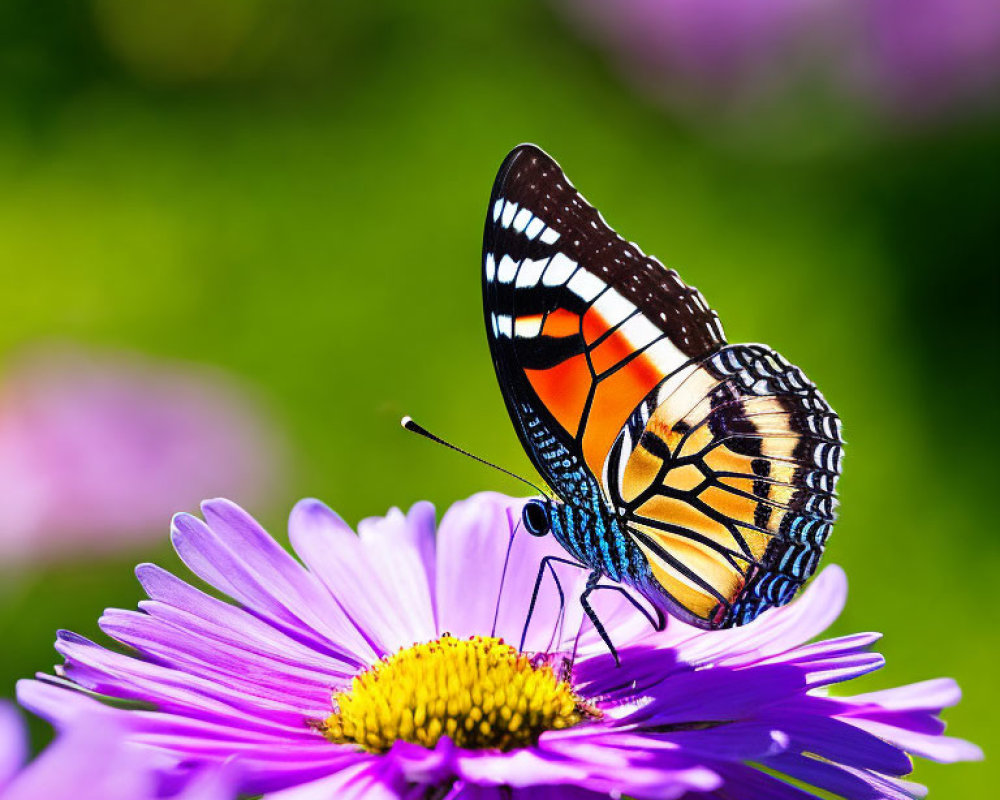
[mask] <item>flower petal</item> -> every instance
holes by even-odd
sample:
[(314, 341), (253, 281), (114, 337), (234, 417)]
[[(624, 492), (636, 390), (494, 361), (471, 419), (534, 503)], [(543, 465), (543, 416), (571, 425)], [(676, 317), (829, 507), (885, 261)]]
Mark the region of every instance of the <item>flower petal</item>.
[(296, 552), (336, 601), (365, 638), (369, 663), (413, 642), (407, 625), (391, 602), (393, 594), (377, 561), (373, 563), (358, 537), (337, 514), (319, 501), (308, 499), (298, 502), (290, 515), (289, 526), (290, 539)]
[(24, 763), (28, 754), (28, 739), (27, 728), (21, 716), (12, 704), (0, 701), (0, 791), (5, 786)]
[(875, 775), (866, 771), (846, 768), (831, 762), (795, 753), (787, 753), (766, 759), (764, 763), (782, 774), (812, 786), (851, 800), (908, 800), (921, 796), (919, 785)]
[[(303, 568), (282, 551), (283, 559), (276, 555), (277, 544), (261, 545), (261, 537), (269, 538), (257, 525), (240, 525), (244, 518), (236, 515), (235, 506), (223, 506), (227, 516), (206, 512), (214, 520), (219, 532), (190, 514), (176, 514), (172, 524), (172, 540), (177, 553), (192, 572), (290, 636), (334, 657), (348, 656), (364, 645), (356, 630), (330, 596), (314, 583), (315, 579)], [(219, 512), (220, 506), (209, 503), (205, 507)], [(295, 572), (298, 582), (291, 577), (290, 572)]]
[(375, 758), (369, 758), (361, 761), (356, 765), (320, 779), (267, 794), (266, 800), (340, 800), (397, 800), (403, 796), (405, 788), (401, 780)]
[(102, 631), (163, 665), (203, 678), (226, 684), (242, 695), (260, 698), (307, 715), (315, 715), (328, 707), (332, 685), (349, 681), (352, 672), (341, 670), (313, 671), (283, 659), (272, 658), (260, 653), (249, 653), (241, 647), (218, 639), (201, 637), (190, 628), (184, 628), (146, 614), (110, 609), (99, 621)]
[(388, 592), (382, 601), (389, 604), (399, 617), (405, 629), (405, 645), (433, 640), (437, 634), (434, 605), (432, 596), (434, 560), (435, 512), (432, 504), (424, 502), (416, 504), (405, 516), (399, 509), (391, 509), (386, 516), (367, 518), (358, 524), (358, 535), (369, 562), (379, 574)]

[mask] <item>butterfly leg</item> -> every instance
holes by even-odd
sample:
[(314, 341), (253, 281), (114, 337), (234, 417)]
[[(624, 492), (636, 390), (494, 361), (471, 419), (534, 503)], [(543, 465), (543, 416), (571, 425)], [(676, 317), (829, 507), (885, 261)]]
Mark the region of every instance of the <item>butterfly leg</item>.
[(580, 564), (571, 560), (555, 556), (546, 556), (541, 560), (533, 589), (528, 611), (518, 650), (523, 651), (529, 626), (532, 618), (540, 589), (541, 582), (547, 569), (551, 571), (559, 596), (560, 610), (558, 614), (562, 615), (565, 605), (565, 596), (556, 572), (552, 564), (557, 563), (567, 564), (577, 568), (584, 568)]
[(621, 665), (617, 651), (612, 642), (603, 624), (592, 607), (589, 602), (589, 596), (596, 590), (603, 587), (598, 586), (598, 582), (602, 577), (601, 573), (595, 571), (591, 573), (587, 581), (585, 589), (580, 598), (581, 606), (612, 655), (615, 661), (616, 667)]
[(615, 591), (619, 593), (637, 610), (643, 615), (655, 632), (662, 632), (666, 626), (666, 616), (661, 609), (656, 608), (656, 618), (634, 597), (622, 586), (602, 584), (594, 587), (594, 591), (601, 590)]

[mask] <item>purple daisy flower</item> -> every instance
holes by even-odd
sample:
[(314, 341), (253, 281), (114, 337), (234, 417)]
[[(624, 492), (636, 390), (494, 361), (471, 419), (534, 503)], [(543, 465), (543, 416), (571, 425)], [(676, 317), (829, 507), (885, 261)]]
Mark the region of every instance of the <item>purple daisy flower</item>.
[[(158, 768), (170, 762), (154, 751), (131, 743), (121, 720), (111, 719), (107, 708), (83, 696), (73, 696), (64, 710), (65, 731), (36, 760), (24, 766), (28, 750), (26, 729), (20, 716), (11, 704), (0, 703), (0, 800), (38, 800), (42, 798), (72, 798), (79, 800), (228, 800), (235, 796), (235, 768), (231, 765), (190, 771), (185, 775), (170, 775), (169, 770), (161, 772)], [(65, 691), (49, 688), (48, 692), (60, 692), (55, 699), (61, 702), (67, 700)]]
[(315, 500), (302, 501), (291, 514), (289, 537), (301, 563), (286, 552), (244, 511), (224, 499), (203, 504), (204, 520), (182, 513), (173, 519), (173, 545), (191, 571), (237, 604), (218, 599), (151, 564), (136, 571), (150, 599), (136, 612), (110, 609), (101, 620), (103, 631), (135, 652), (114, 652), (72, 633), (60, 633), (56, 648), (66, 658), (58, 677), (20, 683), (20, 702), (52, 721), (63, 719), (71, 689), (143, 705), (107, 711), (128, 726), (133, 742), (156, 753), (174, 769), (234, 759), (241, 771), (240, 791), (288, 800), (353, 797), (525, 798), (566, 797), (789, 799), (814, 797), (776, 774), (849, 798), (918, 797), (922, 788), (899, 779), (911, 771), (910, 753), (944, 762), (981, 757), (978, 747), (943, 735), (938, 711), (959, 701), (958, 686), (946, 679), (854, 697), (829, 697), (825, 688), (881, 668), (884, 658), (868, 650), (879, 636), (867, 633), (807, 644), (837, 617), (847, 596), (843, 571), (830, 566), (797, 601), (741, 629), (707, 633), (673, 620), (659, 634), (616, 592), (600, 592), (595, 605), (622, 657), (620, 669), (573, 600), (586, 575), (567, 567), (559, 576), (568, 601), (561, 617), (555, 584), (544, 581), (522, 653), (505, 642), (519, 642), (539, 562), (556, 544), (516, 531), (522, 502), (483, 493), (451, 507), (435, 531), (434, 509), (426, 503), (361, 522), (357, 536), (334, 512)]

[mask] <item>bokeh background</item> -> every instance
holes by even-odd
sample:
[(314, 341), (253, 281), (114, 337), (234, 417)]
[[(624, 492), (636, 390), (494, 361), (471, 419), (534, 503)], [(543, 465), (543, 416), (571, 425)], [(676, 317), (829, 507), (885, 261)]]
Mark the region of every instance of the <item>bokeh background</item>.
[(130, 567), (141, 559), (176, 566), (166, 538), (171, 510), (193, 509), (201, 497), (228, 494), (282, 535), (287, 512), (299, 496), (318, 495), (351, 521), (428, 497), (440, 508), (481, 488), (520, 493), (519, 484), (400, 431), (398, 419), (407, 413), (479, 454), (529, 474), (493, 376), (481, 319), (479, 272), (482, 220), (495, 168), (512, 145), (531, 140), (550, 151), (614, 226), (697, 285), (721, 315), (730, 341), (766, 341), (807, 371), (843, 418), (847, 445), (841, 516), (826, 558), (847, 568), (853, 594), (837, 631), (881, 630), (890, 669), (868, 680), (868, 688), (944, 675), (960, 679), (966, 700), (947, 715), (954, 731), (984, 746), (986, 764), (916, 768), (937, 798), (976, 797), (996, 781), (999, 631), (995, 597), (1000, 548), (996, 518), (997, 231), (1000, 176), (1000, 12), (992, 0), (776, 2), (765, 10), (732, 0), (550, 0), (522, 0), (464, 8), (441, 0), (347, 4), (304, 0), (7, 0), (0, 9), (0, 693), (10, 697), (15, 679), (52, 666), (54, 630), (63, 626), (93, 637), (104, 606), (133, 607), (140, 595)]

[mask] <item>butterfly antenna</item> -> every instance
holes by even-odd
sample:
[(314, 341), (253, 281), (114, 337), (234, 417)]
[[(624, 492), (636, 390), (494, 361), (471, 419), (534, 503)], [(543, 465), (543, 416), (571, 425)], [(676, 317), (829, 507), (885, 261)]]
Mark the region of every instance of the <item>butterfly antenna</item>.
[(400, 422), (403, 428), (464, 455), (480, 463), (490, 467), (518, 480), (532, 488), (540, 494), (548, 496), (547, 492), (528, 480), (517, 474), (473, 454), (433, 434), (417, 423), (410, 416), (404, 416)]

